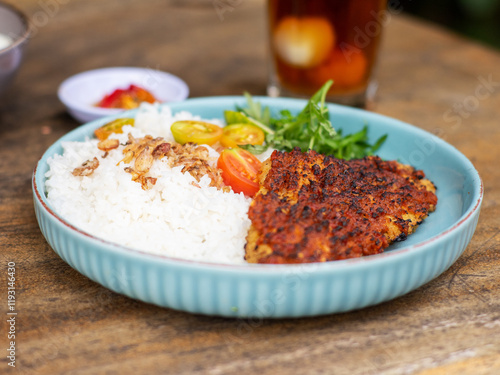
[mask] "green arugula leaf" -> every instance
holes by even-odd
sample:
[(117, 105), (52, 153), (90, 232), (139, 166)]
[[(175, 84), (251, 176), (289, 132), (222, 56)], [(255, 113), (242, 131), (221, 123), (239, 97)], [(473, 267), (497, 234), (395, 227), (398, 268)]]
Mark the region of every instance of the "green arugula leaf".
[(245, 145), (239, 145), (238, 147), (242, 148), (256, 155), (261, 154), (267, 150), (269, 146), (265, 145), (255, 145), (247, 144)]
[(341, 130), (336, 131), (330, 122), (328, 108), (325, 103), (327, 93), (334, 81), (329, 81), (319, 90), (314, 94), (300, 113), (296, 115), (287, 110), (282, 110), (277, 118), (272, 118), (268, 107), (263, 108), (259, 102), (254, 101), (251, 95), (246, 92), (244, 94), (247, 100), (247, 108), (237, 108), (237, 111), (226, 111), (225, 115), (227, 124), (238, 122), (251, 123), (261, 128), (266, 134), (265, 144), (260, 146), (244, 145), (243, 148), (255, 154), (259, 154), (265, 151), (269, 147), (285, 151), (290, 151), (297, 147), (303, 150), (314, 150), (320, 153), (333, 155), (338, 158), (348, 159), (359, 158), (370, 155), (379, 149), (386, 139), (387, 135), (382, 136), (372, 146), (368, 142), (368, 127), (366, 126), (359, 132), (344, 136)]
[(243, 112), (234, 111), (226, 110), (224, 114), (226, 125), (237, 124), (235, 123), (251, 124), (255, 125), (265, 132), (263, 133), (269, 134), (267, 133), (273, 134), (274, 132), (273, 130), (261, 122), (247, 115)]
[(247, 115), (246, 116), (243, 112), (237, 111), (227, 110), (225, 111), (224, 112), (224, 116), (226, 124), (227, 125), (229, 125), (239, 123), (251, 123), (251, 122)]
[(249, 117), (265, 125), (269, 125), (271, 119), (270, 110), (267, 106), (263, 111), (260, 102), (255, 102), (252, 97), (248, 92), (244, 92), (245, 98), (246, 96), (248, 108), (237, 108), (238, 111), (242, 112)]

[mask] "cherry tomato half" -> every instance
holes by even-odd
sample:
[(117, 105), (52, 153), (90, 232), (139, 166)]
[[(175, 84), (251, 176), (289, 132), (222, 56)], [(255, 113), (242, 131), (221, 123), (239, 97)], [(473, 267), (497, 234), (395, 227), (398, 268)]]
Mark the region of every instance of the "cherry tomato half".
[(217, 125), (201, 121), (189, 121), (177, 121), (171, 125), (171, 131), (176, 142), (183, 144), (190, 142), (194, 143), (211, 145), (217, 142), (221, 138), (223, 131), (221, 127)]
[(225, 184), (231, 186), (234, 192), (238, 193), (242, 192), (247, 196), (251, 197), (255, 195), (259, 189), (259, 185), (257, 179), (258, 174), (261, 168), (262, 163), (251, 153), (241, 148), (229, 148), (222, 151), (218, 160), (217, 165), (222, 171), (222, 177)]
[(156, 99), (150, 92), (143, 88), (133, 84), (131, 84), (128, 88), (124, 89), (117, 89), (110, 94), (105, 96), (97, 105), (99, 107), (108, 108), (112, 108), (131, 109), (136, 108), (143, 102), (155, 103)]
[(123, 126), (128, 125), (134, 126), (134, 118), (118, 118), (98, 128), (94, 132), (95, 136), (100, 140), (104, 140), (108, 138), (112, 133), (116, 133), (121, 134), (123, 131)]
[(255, 145), (262, 145), (265, 139), (265, 135), (263, 131), (258, 127), (251, 124), (238, 123), (229, 125), (223, 128), (223, 134), (220, 140), (221, 146), (234, 148), (240, 145), (248, 144)]

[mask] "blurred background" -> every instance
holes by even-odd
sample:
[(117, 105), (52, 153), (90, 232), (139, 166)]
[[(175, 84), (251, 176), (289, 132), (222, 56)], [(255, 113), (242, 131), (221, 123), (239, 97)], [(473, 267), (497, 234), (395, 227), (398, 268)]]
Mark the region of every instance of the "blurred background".
[(405, 13), (440, 24), (458, 33), (500, 50), (500, 0), (396, 0), (389, 0), (389, 3), (400, 4)]

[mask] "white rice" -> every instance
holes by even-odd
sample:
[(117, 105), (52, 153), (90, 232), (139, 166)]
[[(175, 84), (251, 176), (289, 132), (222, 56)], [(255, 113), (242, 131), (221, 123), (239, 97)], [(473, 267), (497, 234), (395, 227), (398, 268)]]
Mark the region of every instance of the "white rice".
[[(111, 151), (105, 159), (101, 156), (105, 153), (97, 149), (98, 140), (90, 139), (83, 142), (66, 142), (62, 144), (64, 151), (62, 155), (56, 155), (48, 160), (50, 169), (46, 174), (46, 191), (48, 200), (56, 212), (74, 226), (97, 237), (145, 252), (192, 260), (238, 264), (244, 263), (244, 251), (245, 239), (250, 223), (247, 214), (251, 200), (242, 194), (226, 193), (209, 186), (211, 180), (205, 175), (200, 182), (201, 189), (191, 185), (195, 180), (190, 174), (181, 172), (182, 167), (168, 168), (166, 158), (156, 161), (148, 174), (157, 178), (156, 184), (149, 190), (143, 190), (140, 183), (132, 181), (130, 173), (124, 171), (125, 163), (117, 163), (123, 159), (123, 146)], [(169, 107), (145, 104), (141, 106), (136, 118), (135, 127), (125, 126), (123, 134), (115, 134), (111, 136), (119, 139), (121, 144), (125, 144), (129, 131), (135, 138), (147, 135), (164, 137), (168, 141), (174, 141), (169, 127), (176, 120), (201, 119), (183, 111), (173, 116)], [(95, 157), (99, 158), (99, 166), (90, 176), (76, 177), (72, 175), (72, 170)], [(214, 149), (206, 146), (215, 162), (218, 154)], [(219, 120), (208, 120), (222, 124)], [(260, 157), (266, 159), (269, 153)]]

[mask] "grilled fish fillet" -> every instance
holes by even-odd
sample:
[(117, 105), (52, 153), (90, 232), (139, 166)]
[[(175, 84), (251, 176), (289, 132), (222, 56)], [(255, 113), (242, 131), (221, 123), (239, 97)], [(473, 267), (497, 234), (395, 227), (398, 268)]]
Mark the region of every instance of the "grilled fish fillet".
[(358, 257), (380, 253), (393, 242), (404, 240), (435, 208), (437, 201), (434, 184), (426, 179), (423, 172), (394, 161), (384, 161), (374, 155), (363, 159), (346, 161), (319, 154), (314, 151), (304, 153), (296, 149), (289, 153), (277, 151), (264, 163), (260, 176), (260, 189), (250, 206), (249, 215), (252, 224), (247, 236), (245, 259), (250, 263), (301, 263), (330, 261)]

